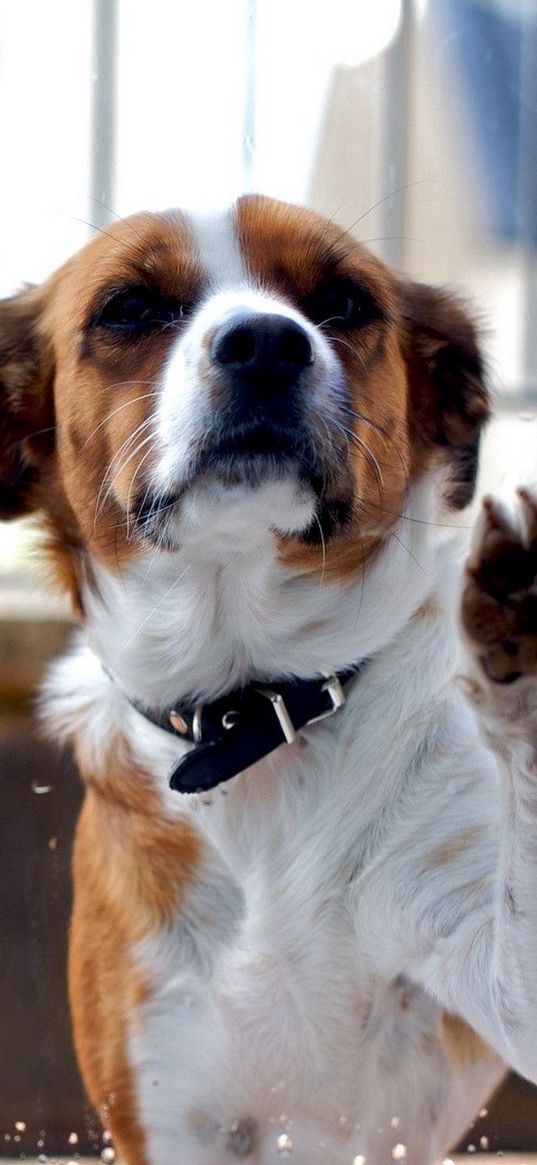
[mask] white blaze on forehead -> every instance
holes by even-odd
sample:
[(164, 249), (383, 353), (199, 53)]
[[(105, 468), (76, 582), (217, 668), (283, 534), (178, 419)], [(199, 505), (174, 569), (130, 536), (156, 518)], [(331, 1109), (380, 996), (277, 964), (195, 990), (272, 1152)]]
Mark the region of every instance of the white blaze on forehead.
[(232, 208), (225, 211), (200, 214), (191, 214), (190, 218), (195, 247), (203, 270), (208, 275), (212, 290), (243, 287), (248, 284), (248, 276), (243, 260), (235, 228), (235, 217)]
[[(215, 423), (215, 406), (211, 399), (210, 384), (211, 369), (210, 342), (217, 329), (232, 319), (255, 314), (279, 314), (300, 324), (310, 339), (315, 358), (311, 379), (311, 401), (322, 407), (330, 383), (329, 370), (335, 365), (335, 357), (326, 339), (298, 309), (280, 298), (276, 289), (267, 290), (250, 277), (243, 259), (233, 209), (217, 213), (189, 214), (189, 225), (192, 249), (209, 283), (209, 288), (184, 328), (180, 332), (166, 364), (156, 412), (156, 427), (159, 456), (153, 470), (153, 483), (157, 489), (172, 493), (188, 481), (200, 441)], [(231, 514), (233, 501), (240, 497), (241, 517), (235, 520), (243, 528), (255, 514), (255, 525), (269, 530), (275, 523), (274, 511), (278, 509), (278, 528), (287, 533), (306, 528), (313, 518), (313, 496), (310, 489), (305, 489), (293, 471), (286, 482), (268, 482), (254, 490), (243, 486), (234, 491), (213, 481), (197, 483), (182, 500), (181, 514), (170, 519), (183, 524), (175, 529), (178, 538), (192, 537), (194, 530), (222, 529), (224, 509)]]

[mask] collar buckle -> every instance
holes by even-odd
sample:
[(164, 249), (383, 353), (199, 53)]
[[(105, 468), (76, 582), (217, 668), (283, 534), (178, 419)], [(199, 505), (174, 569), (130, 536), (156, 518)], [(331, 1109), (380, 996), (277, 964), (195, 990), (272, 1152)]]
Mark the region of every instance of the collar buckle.
[(274, 690), (269, 688), (256, 688), (255, 690), (261, 695), (270, 701), (281, 728), (285, 741), (290, 744), (296, 739), (296, 731), (292, 720), (282, 695)]
[(331, 672), (326, 678), (325, 683), (321, 686), (321, 691), (326, 691), (330, 698), (332, 707), (307, 721), (308, 725), (313, 724), (331, 717), (336, 711), (346, 703), (346, 697), (342, 686), (337, 674)]
[[(282, 731), (285, 741), (290, 744), (295, 740), (297, 732), (288, 709), (281, 693), (269, 688), (255, 688), (257, 692), (270, 701)], [(325, 681), (321, 686), (321, 692), (326, 692), (330, 698), (331, 706), (321, 713), (307, 720), (304, 726), (308, 726), (331, 717), (337, 710), (345, 704), (346, 698), (343, 688), (337, 674), (331, 673), (326, 675)]]

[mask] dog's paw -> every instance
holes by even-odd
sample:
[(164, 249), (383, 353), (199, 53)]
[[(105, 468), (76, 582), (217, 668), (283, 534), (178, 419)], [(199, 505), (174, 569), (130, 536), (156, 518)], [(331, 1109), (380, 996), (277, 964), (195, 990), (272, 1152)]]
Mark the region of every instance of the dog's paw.
[(461, 618), (467, 646), (474, 665), (472, 672), (486, 685), (516, 685), (524, 677), (537, 677), (537, 489), (519, 488), (517, 510), (513, 517), (498, 501), (485, 498), (475, 531), (472, 554), (466, 566), (466, 579), (462, 597)]

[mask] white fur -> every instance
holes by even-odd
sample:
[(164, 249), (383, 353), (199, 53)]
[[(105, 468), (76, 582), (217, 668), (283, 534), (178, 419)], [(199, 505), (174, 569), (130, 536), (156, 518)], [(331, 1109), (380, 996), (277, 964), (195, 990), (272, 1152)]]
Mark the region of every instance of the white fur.
[(201, 266), (209, 280), (212, 293), (225, 287), (243, 288), (247, 282), (247, 276), (242, 254), (236, 237), (234, 212), (229, 208), (221, 211), (202, 213), (191, 213), (190, 220), (196, 252)]

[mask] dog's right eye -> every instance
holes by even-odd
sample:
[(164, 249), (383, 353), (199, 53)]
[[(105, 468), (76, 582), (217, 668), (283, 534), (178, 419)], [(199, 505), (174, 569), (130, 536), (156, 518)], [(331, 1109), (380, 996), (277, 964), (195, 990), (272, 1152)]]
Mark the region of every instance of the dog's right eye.
[(112, 294), (92, 318), (90, 327), (130, 335), (143, 334), (181, 322), (186, 307), (181, 303), (168, 301), (156, 290), (141, 286), (124, 288)]

